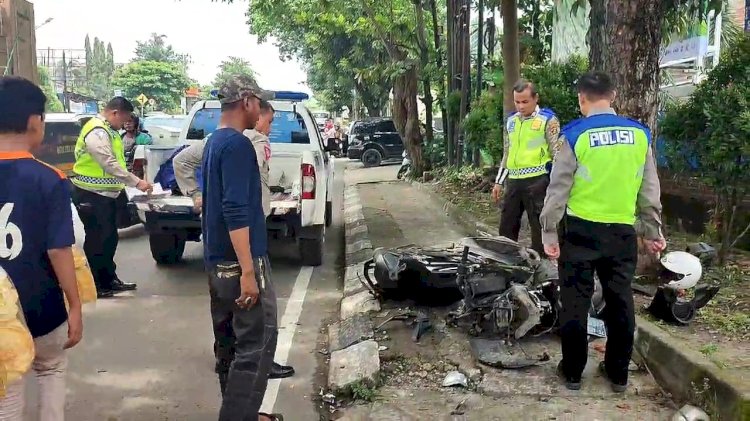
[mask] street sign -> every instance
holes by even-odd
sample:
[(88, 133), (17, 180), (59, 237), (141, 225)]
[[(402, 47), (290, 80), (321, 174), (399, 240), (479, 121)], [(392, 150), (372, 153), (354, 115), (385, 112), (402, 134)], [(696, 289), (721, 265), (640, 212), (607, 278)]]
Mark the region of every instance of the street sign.
[(149, 105), (154, 106), (156, 105), (156, 100), (153, 98), (152, 98), (148, 100)]
[(142, 106), (146, 104), (147, 103), (149, 99), (143, 94), (140, 94), (136, 99)]
[(123, 91), (120, 89), (115, 89), (114, 92), (114, 96), (117, 97), (122, 97), (123, 95)]

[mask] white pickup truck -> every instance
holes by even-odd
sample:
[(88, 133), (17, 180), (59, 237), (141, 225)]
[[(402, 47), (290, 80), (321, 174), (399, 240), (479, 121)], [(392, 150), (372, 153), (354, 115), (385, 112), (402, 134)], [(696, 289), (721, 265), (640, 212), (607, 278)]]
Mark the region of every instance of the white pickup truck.
[[(276, 92), (276, 99), (271, 102), (276, 112), (270, 135), (271, 149), (269, 184), (271, 188), (271, 213), (267, 219), (268, 232), (278, 237), (294, 237), (297, 241), (302, 264), (308, 266), (322, 265), (326, 227), (332, 222), (332, 191), (334, 175), (334, 164), (325, 148), (314, 118), (301, 102), (309, 97), (305, 93), (285, 92)], [(134, 198), (133, 202), (149, 234), (152, 256), (159, 263), (173, 263), (181, 259), (186, 241), (200, 241), (201, 228), (200, 216), (193, 213), (190, 198), (167, 194), (158, 196)], [(200, 141), (217, 129), (220, 115), (220, 103), (214, 99), (197, 102), (189, 114), (180, 137), (182, 145)], [(151, 174), (154, 167), (158, 168), (162, 162), (146, 162)], [(159, 153), (160, 159), (168, 158), (167, 154)]]

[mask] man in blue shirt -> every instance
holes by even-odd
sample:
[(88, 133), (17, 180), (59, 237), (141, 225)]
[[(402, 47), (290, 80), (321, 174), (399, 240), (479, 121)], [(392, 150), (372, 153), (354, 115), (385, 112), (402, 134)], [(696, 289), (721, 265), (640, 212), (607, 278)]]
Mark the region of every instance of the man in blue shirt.
[(277, 320), (276, 297), (270, 278), (270, 268), (267, 256), (267, 236), (262, 202), (261, 179), (255, 151), (251, 141), (241, 133), (255, 127), (259, 117), (261, 100), (273, 99), (273, 94), (262, 90), (251, 77), (237, 76), (220, 89), (219, 96), (222, 106), (222, 113), (218, 129), (211, 135), (204, 150), (202, 167), (203, 215), (202, 224), (205, 263), (208, 271), (215, 342), (216, 370), (218, 374), (223, 400), (219, 416), (220, 421), (253, 419), (276, 420), (276, 415), (259, 414), (275, 352), (277, 337)]
[[(44, 113), (46, 98), (42, 91), (30, 81), (16, 77), (1, 77), (0, 82), (0, 208), (0, 265), (9, 276), (17, 290), (26, 323), (35, 343), (35, 359), (33, 365), (40, 388), (40, 418), (47, 420), (60, 420), (64, 419), (66, 350), (74, 346), (82, 339), (81, 302), (79, 298), (71, 245), (75, 244), (69, 182), (62, 172), (33, 158), (31, 151), (41, 145), (44, 137)], [(21, 421), (23, 416), (23, 383), (8, 386), (7, 395), (0, 400), (0, 420)], [(65, 307), (64, 297), (68, 299), (69, 309)]]

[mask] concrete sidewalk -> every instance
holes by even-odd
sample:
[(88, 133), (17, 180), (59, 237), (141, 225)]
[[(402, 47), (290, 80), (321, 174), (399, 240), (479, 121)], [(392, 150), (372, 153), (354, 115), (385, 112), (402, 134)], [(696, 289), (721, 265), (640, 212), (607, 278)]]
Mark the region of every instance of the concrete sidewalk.
[[(501, 419), (618, 419), (623, 417), (647, 420), (667, 419), (673, 412), (662, 397), (655, 382), (646, 373), (632, 373), (631, 386), (626, 394), (613, 395), (606, 381), (596, 373), (596, 366), (603, 355), (592, 347), (589, 352), (590, 359), (584, 378), (583, 390), (573, 393), (562, 387), (555, 374), (555, 367), (560, 358), (558, 337), (551, 335), (522, 342), (518, 347), (535, 356), (546, 351), (552, 360), (542, 366), (521, 370), (502, 370), (478, 365), (471, 354), (468, 336), (460, 330), (446, 327), (441, 320), (445, 309), (430, 309), (433, 328), (416, 344), (411, 337), (413, 326), (394, 320), (374, 333), (380, 349), (382, 386), (374, 403), (348, 409), (343, 419), (351, 420), (414, 419), (480, 420)], [(449, 243), (474, 234), (448, 214), (432, 194), (409, 183), (394, 181), (398, 167), (363, 168), (349, 163), (346, 179), (349, 186), (356, 185), (370, 241), (373, 248), (412, 244), (430, 246)], [(455, 370), (462, 371), (470, 380), (468, 388), (442, 388), (441, 383), (446, 373)], [(384, 302), (381, 311), (371, 315), (375, 327), (399, 309), (414, 306), (407, 302)]]

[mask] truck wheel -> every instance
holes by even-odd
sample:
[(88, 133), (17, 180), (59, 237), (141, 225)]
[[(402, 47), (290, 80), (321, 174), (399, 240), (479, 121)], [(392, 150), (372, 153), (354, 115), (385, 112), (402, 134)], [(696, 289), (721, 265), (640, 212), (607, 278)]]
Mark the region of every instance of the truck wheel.
[(367, 149), (363, 154), (361, 160), (365, 167), (373, 167), (380, 166), (383, 157), (381, 153), (376, 149)]
[(178, 262), (183, 256), (186, 240), (178, 238), (176, 235), (164, 234), (151, 234), (149, 237), (149, 243), (152, 256), (156, 263), (161, 264), (173, 264)]
[(305, 266), (320, 266), (323, 260), (324, 240), (324, 235), (322, 234), (317, 238), (303, 238), (299, 239), (299, 250), (302, 263)]
[(333, 219), (332, 211), (333, 211), (332, 207), (332, 203), (331, 201), (327, 201), (325, 207), (325, 223), (326, 227), (330, 227), (332, 224), (332, 217)]

